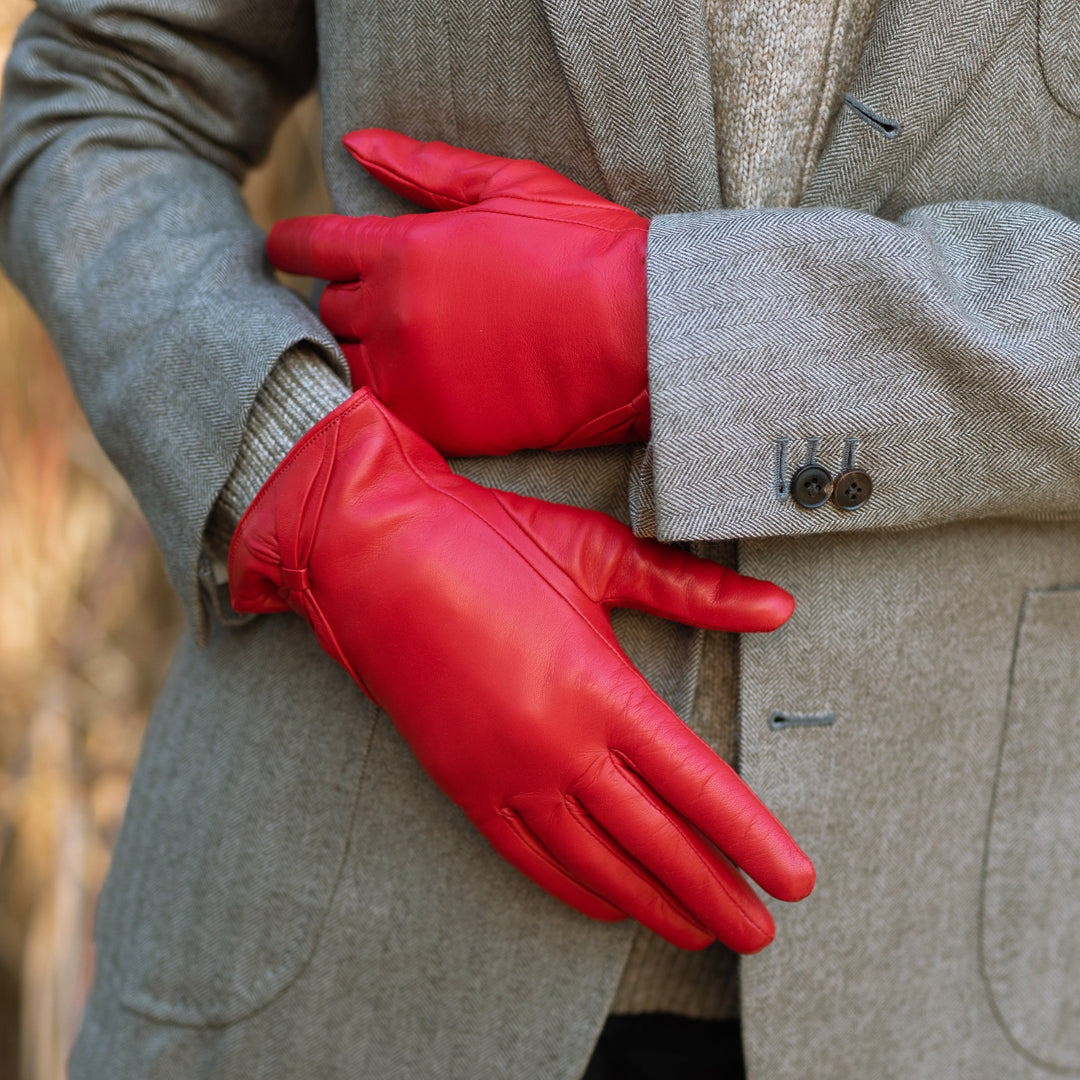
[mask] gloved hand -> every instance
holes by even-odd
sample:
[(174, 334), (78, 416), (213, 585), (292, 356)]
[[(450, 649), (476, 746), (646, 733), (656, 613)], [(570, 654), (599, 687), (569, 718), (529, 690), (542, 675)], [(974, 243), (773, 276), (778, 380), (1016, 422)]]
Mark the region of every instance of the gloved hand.
[(389, 188), (438, 213), (385, 218), (329, 215), (280, 221), (270, 233), (266, 250), (277, 269), (329, 280), (319, 307), (322, 320), (341, 342), (351, 367), (354, 386), (369, 385), (394, 413), (446, 455), (500, 455), (524, 448), (559, 449), (638, 441), (648, 438), (645, 254), (648, 221), (535, 162), (494, 157), (436, 142), (422, 143), (392, 131), (371, 128), (346, 135), (344, 143), (362, 166)]
[(594, 919), (615, 920), (629, 914), (678, 946), (700, 949), (717, 937), (737, 951), (754, 952), (772, 940), (775, 924), (733, 862), (776, 897), (797, 901), (813, 888), (812, 863), (740, 778), (662, 702), (617, 644), (607, 613), (614, 606), (631, 607), (718, 630), (771, 630), (788, 618), (794, 601), (781, 589), (633, 534), (606, 515), (482, 488), (452, 473), (439, 455), (363, 389), (309, 431), (270, 478), (235, 530), (228, 573), (234, 606), (241, 612), (275, 612), (291, 608), (305, 616), (323, 646), (389, 715), (427, 773), (464, 811), (500, 854), (552, 894)]

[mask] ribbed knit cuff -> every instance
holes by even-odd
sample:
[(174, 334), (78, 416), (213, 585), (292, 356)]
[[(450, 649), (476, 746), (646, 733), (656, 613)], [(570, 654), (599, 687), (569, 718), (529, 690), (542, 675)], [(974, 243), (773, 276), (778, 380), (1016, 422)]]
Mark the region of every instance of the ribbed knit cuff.
[(731, 1019), (739, 1016), (738, 957), (718, 943), (698, 952), (681, 950), (643, 928), (638, 927), (623, 975), (610, 1010), (612, 1014), (631, 1014), (663, 1012), (703, 1019)]
[(311, 346), (299, 345), (284, 353), (267, 378), (255, 400), (234, 468), (219, 497), (208, 523), (206, 537), (208, 548), (215, 562), (224, 563), (234, 531), (242, 515), (274, 470), (301, 437), (316, 423), (349, 397), (349, 389)]

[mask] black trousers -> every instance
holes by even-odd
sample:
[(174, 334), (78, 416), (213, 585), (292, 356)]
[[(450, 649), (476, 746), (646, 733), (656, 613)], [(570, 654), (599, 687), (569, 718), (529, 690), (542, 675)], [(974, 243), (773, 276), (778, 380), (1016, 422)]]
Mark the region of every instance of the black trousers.
[(701, 1020), (660, 1013), (617, 1015), (607, 1019), (582, 1080), (744, 1080), (745, 1075), (739, 1022), (735, 1020), (721, 1021)]

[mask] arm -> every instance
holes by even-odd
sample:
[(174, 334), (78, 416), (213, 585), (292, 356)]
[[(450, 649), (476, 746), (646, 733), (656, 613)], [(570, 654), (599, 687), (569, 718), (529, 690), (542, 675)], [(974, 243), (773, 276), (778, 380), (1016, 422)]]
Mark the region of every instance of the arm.
[[(914, 526), (987, 515), (1066, 519), (1080, 513), (1080, 224), (1047, 209), (1026, 204), (970, 202), (916, 208), (893, 222), (844, 209), (726, 211), (659, 217), (651, 223), (648, 254), (649, 376), (654, 435), (638, 492), (638, 531), (668, 539), (744, 537)], [(808, 439), (818, 439), (817, 461), (832, 475), (840, 469), (851, 438), (857, 466), (873, 478), (873, 494), (854, 512), (829, 504), (804, 510), (780, 486), (804, 463)], [(786, 460), (778, 478), (777, 465), (787, 439)]]
[[(369, 129), (344, 140), (359, 162), (383, 183), (436, 212), (392, 219), (323, 217), (278, 224), (270, 235), (270, 255), (282, 268), (332, 279), (321, 304), (323, 319), (342, 341), (357, 384), (369, 384), (442, 450), (485, 455), (527, 447), (557, 449), (603, 442), (630, 441), (653, 434), (630, 499), (636, 530), (666, 540), (717, 539), (910, 526), (976, 516), (1066, 517), (1080, 513), (1080, 305), (1080, 225), (1043, 207), (998, 203), (955, 203), (912, 210), (895, 223), (844, 209), (723, 211), (658, 217), (648, 225), (647, 275), (633, 276), (639, 234), (645, 257), (645, 221), (534, 163), (503, 159)], [(573, 427), (631, 400), (645, 404), (635, 424)], [(792, 482), (810, 459), (818, 464), (804, 486)], [(594, 244), (597, 222), (620, 242)]]
[(280, 356), (300, 341), (331, 365), (340, 362), (331, 338), (299, 299), (275, 282), (264, 259), (262, 235), (248, 217), (237, 183), (265, 152), (278, 117), (311, 84), (314, 68), (314, 32), (307, 3), (280, 2), (268, 17), (266, 5), (240, 0), (174, 8), (139, 0), (121, 10), (97, 0), (45, 0), (20, 30), (6, 73), (0, 154), (0, 254), (8, 271), (47, 322), (95, 433), (132, 487), (165, 554), (170, 576), (191, 612), (197, 634), (206, 619), (197, 583), (206, 520), (234, 463), (256, 395)]

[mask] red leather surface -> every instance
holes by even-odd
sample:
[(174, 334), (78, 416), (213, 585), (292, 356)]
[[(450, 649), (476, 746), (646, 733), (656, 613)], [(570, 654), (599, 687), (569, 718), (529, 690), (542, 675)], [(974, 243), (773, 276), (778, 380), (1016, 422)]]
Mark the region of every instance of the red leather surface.
[(620, 605), (719, 630), (767, 631), (787, 620), (794, 603), (784, 590), (634, 534), (603, 514), (488, 490), (453, 474), (439, 455), (364, 389), (311, 430), (271, 477), (236, 530), (228, 569), (236, 610), (269, 613), (292, 608), (306, 617), (324, 646), (387, 712), (429, 775), (509, 861), (554, 895), (591, 917), (613, 921), (629, 914), (679, 946), (700, 949), (716, 937), (740, 952), (755, 952), (773, 939), (773, 920), (736, 865), (776, 897), (800, 900), (813, 887), (814, 867), (779, 823), (736, 774), (670, 710), (623, 653), (611, 629), (609, 610)]
[(436, 142), (422, 143), (388, 130), (368, 129), (351, 133), (343, 140), (358, 162), (387, 187), (436, 212), (388, 218), (329, 215), (286, 220), (272, 228), (266, 249), (276, 268), (329, 280), (320, 304), (321, 319), (342, 343), (357, 386), (369, 385), (393, 412), (447, 455), (498, 455), (525, 448), (558, 449), (645, 440), (648, 436), (645, 258), (648, 221), (533, 161), (498, 158)]

